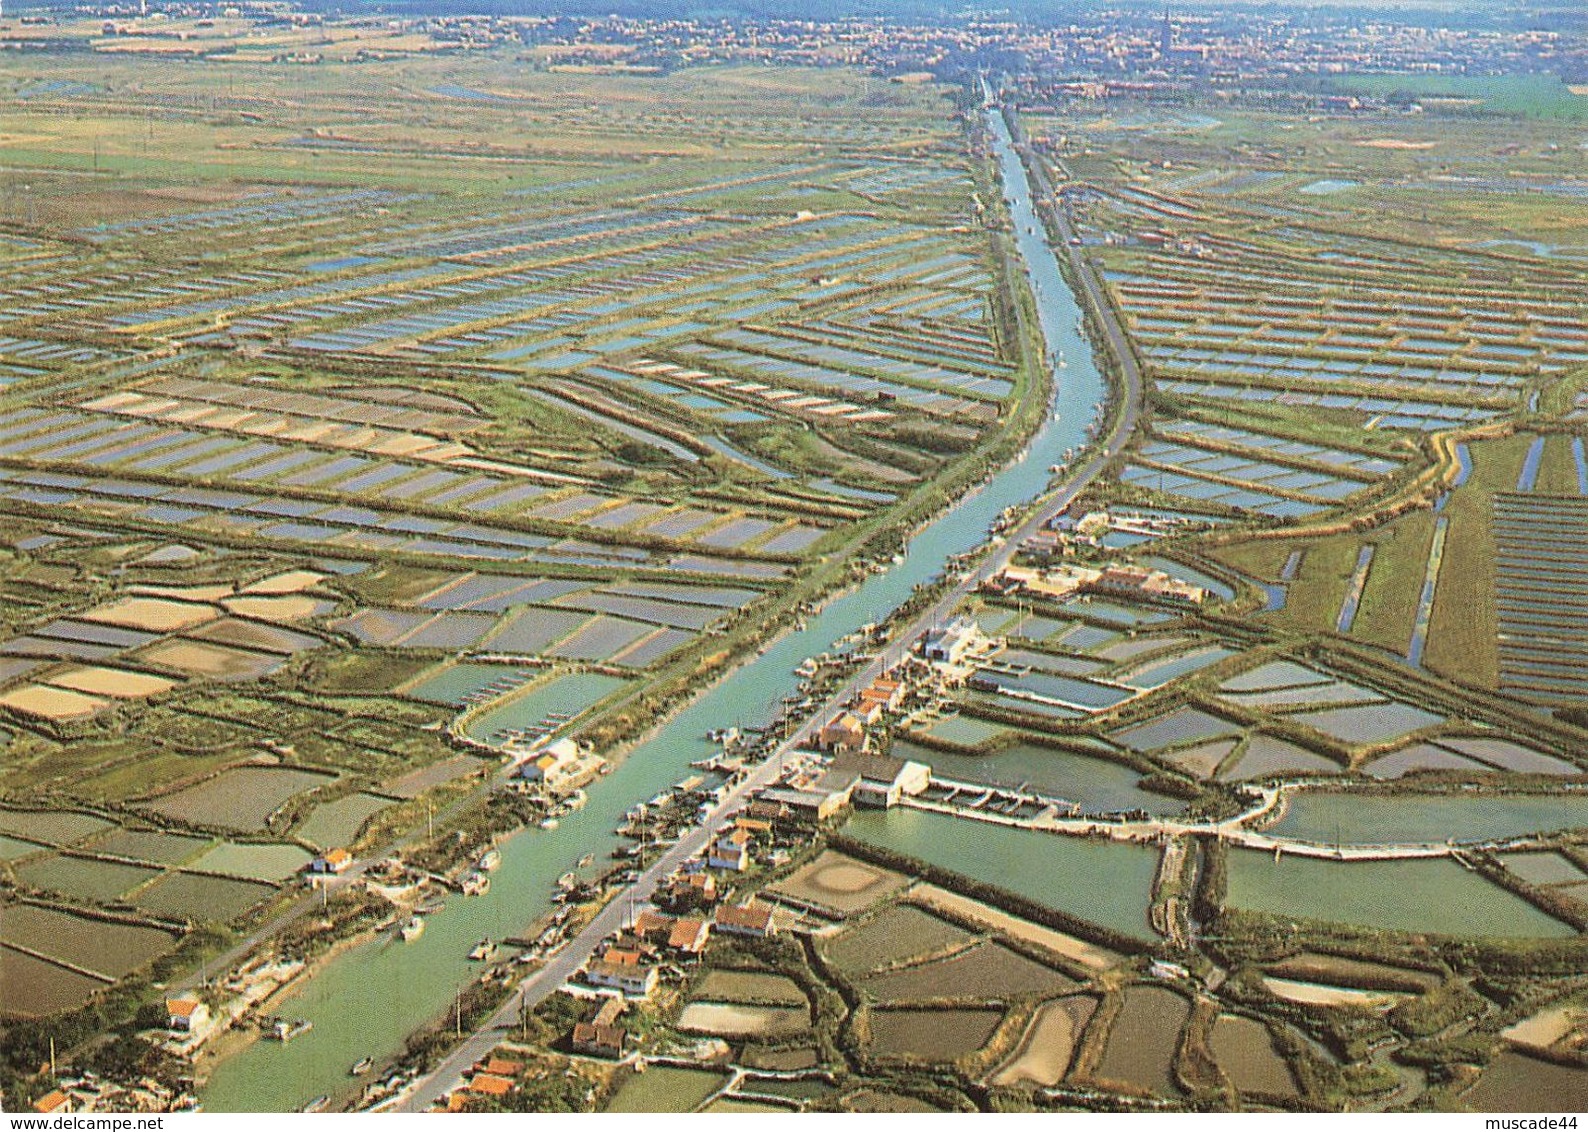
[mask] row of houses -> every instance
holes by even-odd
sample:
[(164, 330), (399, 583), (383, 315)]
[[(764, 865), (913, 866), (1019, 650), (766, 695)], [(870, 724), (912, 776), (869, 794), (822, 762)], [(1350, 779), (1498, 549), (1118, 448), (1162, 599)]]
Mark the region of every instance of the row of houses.
[(738, 874), (753, 866), (756, 853), (774, 840), (774, 822), (789, 815), (787, 809), (756, 801), (737, 812), (701, 853), (670, 876), (656, 894), (656, 907), (643, 908), (628, 926), (605, 941), (579, 974), (579, 982), (606, 996), (593, 1014), (576, 1024), (569, 1038), (570, 1049), (586, 1055), (618, 1059), (626, 1054), (627, 1035), (618, 1021), (625, 1000), (646, 1000), (659, 988), (665, 972), (695, 965), (700, 960), (714, 934), (767, 939), (779, 930), (772, 906), (756, 898), (738, 902), (725, 901), (719, 874)]
[(761, 794), (761, 800), (787, 808), (793, 814), (818, 822), (827, 820), (853, 805), (887, 809), (899, 804), (902, 798), (922, 794), (930, 784), (931, 770), (930, 764), (862, 751), (837, 754), (825, 764), (793, 775)]
[(1024, 567), (1007, 567), (983, 586), (984, 590), (1002, 596), (1021, 593), (1057, 601), (1079, 594), (1092, 594), (1199, 607), (1209, 596), (1208, 589), (1174, 577), (1163, 571), (1131, 563), (1110, 563), (1097, 567), (1065, 563), (1044, 568)]
[[(153, 1113), (198, 1111), (199, 1103), (193, 1094), (179, 1092), (151, 1077), (144, 1076), (134, 1081), (113, 1081), (90, 1072), (64, 1073), (58, 1077), (54, 1088), (32, 1103), (34, 1112), (53, 1117), (101, 1112), (110, 1113)], [(57, 1127), (68, 1127), (63, 1123)]]
[[(627, 928), (605, 941), (580, 974), (581, 983), (611, 997), (575, 1026), (568, 1042), (575, 1052), (610, 1058), (624, 1057), (627, 1039), (613, 1002), (648, 998), (656, 991), (666, 970), (698, 963), (714, 933), (752, 938), (772, 937), (779, 930), (773, 906), (758, 899), (721, 903), (721, 874), (739, 874), (751, 869), (769, 845), (787, 845), (786, 832), (791, 826), (802, 839), (808, 826), (855, 804), (886, 809), (927, 790), (932, 773), (928, 764), (874, 753), (869, 749), (868, 728), (903, 707), (911, 691), (903, 665), (878, 676), (817, 734), (817, 743), (829, 758), (797, 757), (779, 783), (760, 791), (714, 835), (702, 853), (671, 876), (656, 895), (657, 907), (641, 911)], [(941, 648), (944, 659), (957, 663), (986, 642), (973, 622), (956, 623), (922, 646), (928, 651)]]
[(642, 910), (631, 926), (605, 942), (598, 954), (587, 963), (580, 977), (583, 984), (605, 993), (592, 1016), (576, 1023), (568, 1041), (575, 1053), (618, 1060), (626, 1055), (628, 1034), (617, 1022), (628, 999), (646, 1000), (658, 989), (665, 968), (695, 964), (704, 952), (713, 933), (766, 939), (778, 931), (772, 906), (755, 899), (739, 904), (724, 904), (705, 914), (676, 915), (655, 909)]
[(464, 1087), (453, 1092), (447, 1099), (447, 1112), (460, 1112), (466, 1109), (471, 1098), (482, 1098), (501, 1099), (516, 1091), (519, 1079), (526, 1067), (524, 1062), (494, 1054), (473, 1065)]

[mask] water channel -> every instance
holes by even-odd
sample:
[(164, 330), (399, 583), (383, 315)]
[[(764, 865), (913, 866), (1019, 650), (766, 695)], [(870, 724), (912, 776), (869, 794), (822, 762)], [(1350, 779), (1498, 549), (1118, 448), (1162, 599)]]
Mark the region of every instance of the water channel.
[(384, 936), (340, 954), (280, 1010), (313, 1023), (313, 1030), (286, 1044), (260, 1041), (216, 1066), (200, 1095), (208, 1111), (291, 1111), (317, 1096), (349, 1091), (348, 1066), (366, 1055), (379, 1061), (399, 1053), (409, 1032), (444, 1011), (478, 968), (465, 954), (482, 936), (497, 939), (517, 933), (550, 908), (556, 879), (586, 853), (603, 862), (621, 839), (613, 832), (627, 810), (689, 774), (689, 763), (713, 752), (702, 736), (713, 727), (765, 723), (798, 685), (793, 671), (803, 658), (821, 653), (866, 622), (879, 620), (942, 569), (947, 558), (978, 546), (999, 511), (1042, 494), (1050, 481), (1048, 470), (1069, 448), (1080, 448), (1107, 386), (1079, 329), (1081, 313), (1036, 215), (1024, 173), (1002, 116), (990, 110), (986, 117), (998, 155), (1019, 252), (1030, 275), (1048, 351), (1068, 361), (1059, 372), (1053, 407), (1025, 455), (912, 538), (902, 561), (829, 604), (802, 632), (788, 634), (691, 703), (636, 749), (612, 774), (592, 785), (588, 807), (562, 820), (558, 830), (526, 829), (500, 845), (503, 860), (487, 896), (450, 898), (419, 938), (407, 944)]

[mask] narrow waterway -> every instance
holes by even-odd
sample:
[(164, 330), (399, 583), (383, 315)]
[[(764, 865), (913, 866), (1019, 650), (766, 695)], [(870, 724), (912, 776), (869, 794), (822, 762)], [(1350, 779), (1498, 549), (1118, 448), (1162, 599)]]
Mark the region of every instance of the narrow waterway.
[(1019, 250), (1031, 277), (1048, 350), (1068, 363), (1058, 371), (1053, 409), (1024, 456), (913, 537), (901, 562), (829, 604), (802, 632), (787, 635), (697, 699), (630, 755), (612, 774), (590, 787), (590, 804), (551, 832), (532, 827), (506, 840), (490, 893), (478, 898), (451, 897), (417, 940), (406, 944), (386, 936), (342, 954), (280, 1010), (313, 1022), (313, 1030), (287, 1044), (259, 1042), (216, 1067), (201, 1096), (209, 1111), (290, 1111), (321, 1094), (336, 1094), (349, 1088), (348, 1066), (366, 1055), (383, 1060), (399, 1053), (408, 1034), (427, 1019), (440, 1014), (478, 968), (464, 957), (479, 938), (513, 936), (550, 908), (556, 878), (587, 853), (603, 862), (621, 840), (613, 831), (628, 809), (689, 774), (689, 764), (715, 749), (702, 738), (713, 727), (766, 723), (798, 685), (793, 671), (803, 658), (825, 651), (866, 622), (879, 620), (909, 597), (914, 587), (938, 574), (949, 557), (975, 548), (1000, 510), (1042, 494), (1050, 478), (1048, 470), (1068, 449), (1081, 447), (1106, 387), (1079, 328), (1081, 313), (1038, 222), (1026, 179), (1002, 116), (991, 110), (986, 117), (996, 147)]

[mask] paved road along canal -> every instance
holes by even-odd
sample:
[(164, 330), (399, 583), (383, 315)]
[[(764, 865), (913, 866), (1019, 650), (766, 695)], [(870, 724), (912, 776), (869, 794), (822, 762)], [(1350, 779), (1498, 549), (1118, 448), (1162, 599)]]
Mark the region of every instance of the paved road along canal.
[[(1040, 503), (1005, 544), (894, 637), (905, 645), (927, 627), (943, 619), (970, 590), (1007, 563), (1020, 539), (1040, 527), (1066, 506), (1120, 448), (1134, 427), (1139, 399), (1139, 377), (1128, 355), (1121, 360), (1125, 370), (1124, 405), (1104, 438), (1057, 491), (1046, 492), (1048, 459), (1060, 447), (1079, 446), (1105, 389), (1086, 344), (1078, 338), (1079, 309), (1060, 272), (1054, 253), (1044, 240), (1018, 153), (1001, 114), (989, 107), (988, 124), (998, 148), (1006, 194), (1024, 262), (1039, 300), (1039, 316), (1050, 353), (1062, 348), (1085, 361), (1062, 374), (1054, 392), (1056, 413), (1038, 434), (1026, 455), (994, 479), (982, 492), (924, 530), (912, 544), (903, 571), (915, 560), (933, 564), (930, 547), (952, 546), (943, 557), (982, 541), (981, 525), (1009, 503), (1025, 503), (1040, 495)], [(531, 1007), (546, 999), (581, 967), (602, 940), (620, 928), (633, 910), (648, 900), (666, 876), (699, 851), (746, 795), (776, 779), (781, 755), (802, 746), (834, 709), (877, 675), (889, 663), (886, 651), (843, 683), (820, 709), (703, 822), (660, 857), (621, 898), (615, 899), (549, 963), (521, 985), (516, 994), (412, 1090), (402, 1106), (407, 1111), (424, 1111), (437, 1096), (459, 1086), (467, 1069), (487, 1055), (515, 1023), (526, 1003)], [(1079, 278), (1096, 280), (1071, 246), (1060, 216), (1064, 245)], [(882, 598), (870, 584), (841, 604)], [(1100, 307), (1100, 316), (1113, 338), (1108, 308)], [(862, 603), (861, 612), (889, 607)]]
[[(313, 1022), (314, 1029), (288, 1044), (259, 1042), (218, 1065), (200, 1094), (208, 1111), (288, 1111), (321, 1094), (347, 1095), (349, 1064), (367, 1055), (379, 1061), (397, 1055), (413, 1029), (444, 1011), (478, 968), (464, 958), (477, 939), (515, 935), (550, 908), (557, 877), (587, 853), (603, 859), (621, 842), (614, 830), (628, 809), (688, 775), (690, 762), (713, 753), (703, 734), (717, 726), (766, 723), (797, 686), (795, 666), (906, 601), (916, 586), (938, 575), (947, 559), (979, 546), (991, 521), (1005, 508), (1043, 497), (1050, 485), (1049, 466), (1085, 444), (1087, 429), (1108, 389), (1079, 326), (1082, 312), (1043, 236), (1020, 161), (1001, 115), (989, 110), (988, 123), (998, 150), (1019, 249), (1039, 299), (1038, 314), (1049, 351), (1069, 361), (1058, 377), (1053, 410), (1022, 457), (913, 537), (901, 562), (833, 601), (800, 632), (790, 633), (697, 698), (636, 749), (613, 773), (592, 786), (587, 808), (565, 818), (555, 832), (529, 828), (501, 843), (503, 860), (487, 896), (451, 899), (418, 939), (406, 945), (385, 935), (339, 955), (280, 1010)], [(565, 968), (591, 940), (587, 932), (526, 988), (533, 998), (551, 993)], [(449, 1058), (411, 1099), (422, 1107), (453, 1078), (463, 1059)], [(464, 1057), (495, 1039), (488, 1030), (463, 1050)], [(1041, 512), (1050, 512), (1079, 488), (1049, 497)], [(1102, 463), (1095, 457), (1077, 472), (1077, 480), (1096, 474)], [(621, 916), (626, 897), (609, 906)]]

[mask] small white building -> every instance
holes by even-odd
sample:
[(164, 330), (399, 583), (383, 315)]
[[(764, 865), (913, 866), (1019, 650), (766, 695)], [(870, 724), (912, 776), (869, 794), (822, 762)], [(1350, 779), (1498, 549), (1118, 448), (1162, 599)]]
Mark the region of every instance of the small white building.
[(313, 858), (308, 868), (310, 875), (330, 876), (339, 875), (347, 871), (354, 863), (354, 857), (346, 848), (333, 848), (320, 857)]
[(642, 963), (638, 964), (616, 963), (593, 959), (586, 968), (584, 981), (591, 986), (616, 989), (626, 996), (637, 998), (647, 998), (657, 987), (659, 980), (658, 969), (653, 965)]
[(707, 862), (709, 867), (735, 871), (745, 871), (752, 862), (750, 850), (751, 834), (743, 829), (735, 828), (721, 835), (712, 842)]
[(519, 779), (550, 794), (567, 794), (585, 785), (598, 776), (604, 763), (603, 759), (583, 749), (573, 739), (562, 739), (539, 750), (523, 761), (517, 773)]
[(955, 665), (962, 663), (966, 656), (982, 642), (984, 636), (975, 621), (967, 617), (959, 617), (949, 624), (931, 629), (923, 636), (921, 644), (922, 655), (930, 662)]
[(904, 796), (916, 796), (924, 792), (930, 784), (931, 770), (929, 764), (883, 755), (864, 754), (834, 758), (831, 773), (859, 775), (850, 796), (854, 804), (886, 809), (897, 805)]
[(208, 1030), (211, 1018), (208, 1006), (195, 995), (185, 995), (166, 999), (168, 1014), (168, 1027), (172, 1032), (195, 1034), (202, 1034)]

